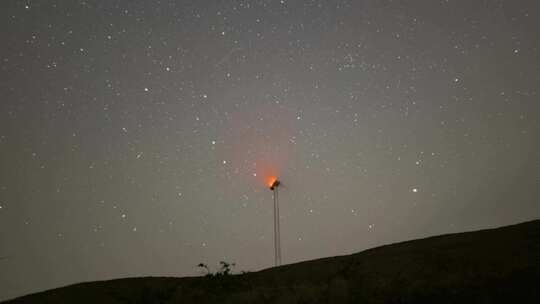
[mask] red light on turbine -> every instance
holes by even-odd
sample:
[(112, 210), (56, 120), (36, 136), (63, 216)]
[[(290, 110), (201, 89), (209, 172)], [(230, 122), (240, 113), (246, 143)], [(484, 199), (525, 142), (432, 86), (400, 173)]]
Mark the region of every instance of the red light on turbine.
[(271, 182), (269, 182), (269, 186), (270, 190), (273, 190), (280, 185), (280, 181), (278, 180), (276, 179), (278, 178), (273, 177), (271, 180)]
[(277, 178), (274, 176), (270, 176), (266, 178), (266, 184), (268, 187), (272, 187), (272, 186), (275, 182), (276, 180), (277, 182)]

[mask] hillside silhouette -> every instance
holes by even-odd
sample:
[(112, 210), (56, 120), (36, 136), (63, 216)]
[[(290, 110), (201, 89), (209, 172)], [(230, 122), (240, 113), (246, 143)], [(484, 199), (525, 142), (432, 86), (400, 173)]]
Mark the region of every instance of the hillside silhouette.
[(10, 304), (43, 303), (201, 303), (540, 303), (540, 219), (516, 225), (493, 229), (437, 236), (378, 247), (351, 255), (326, 258), (298, 263), (245, 274), (233, 275), (177, 278), (157, 277), (131, 278), (77, 284), (26, 296), (5, 302)]

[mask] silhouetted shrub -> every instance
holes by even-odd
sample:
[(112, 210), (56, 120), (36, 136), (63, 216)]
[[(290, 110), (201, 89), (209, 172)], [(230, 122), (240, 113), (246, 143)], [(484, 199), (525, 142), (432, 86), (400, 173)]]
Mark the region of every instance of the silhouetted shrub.
[[(212, 273), (207, 265), (203, 263), (200, 263), (196, 266), (199, 268), (204, 269), (205, 273), (205, 276), (210, 277), (219, 277), (228, 276), (232, 274), (232, 268), (237, 265), (234, 263), (229, 263), (224, 261), (220, 261), (220, 267), (218, 271), (214, 273)], [(242, 273), (247, 273), (243, 271)]]

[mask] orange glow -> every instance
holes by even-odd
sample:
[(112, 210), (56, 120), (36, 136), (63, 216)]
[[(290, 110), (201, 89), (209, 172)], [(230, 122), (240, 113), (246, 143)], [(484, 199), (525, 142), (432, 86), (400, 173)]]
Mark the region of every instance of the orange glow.
[(267, 176), (266, 183), (268, 187), (271, 187), (277, 179), (277, 177), (273, 176), (269, 176), (268, 178)]

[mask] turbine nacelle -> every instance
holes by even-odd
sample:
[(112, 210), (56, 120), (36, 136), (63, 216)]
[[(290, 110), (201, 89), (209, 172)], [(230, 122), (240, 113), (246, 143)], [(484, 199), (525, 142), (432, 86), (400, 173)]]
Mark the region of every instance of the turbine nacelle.
[(275, 187), (276, 188), (282, 183), (278, 180), (276, 179), (274, 180), (273, 180), (269, 186), (269, 189), (273, 191), (274, 189), (275, 191)]

